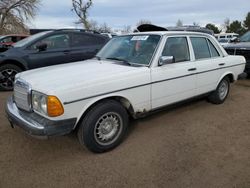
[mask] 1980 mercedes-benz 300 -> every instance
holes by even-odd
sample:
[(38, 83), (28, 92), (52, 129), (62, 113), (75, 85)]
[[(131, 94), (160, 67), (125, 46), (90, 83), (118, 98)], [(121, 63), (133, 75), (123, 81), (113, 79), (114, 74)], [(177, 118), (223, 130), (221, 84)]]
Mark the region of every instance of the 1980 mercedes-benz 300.
[(123, 139), (128, 126), (129, 116), (135, 118), (165, 106), (208, 93), (208, 100), (215, 104), (222, 104), (228, 96), (230, 84), (238, 79), (245, 67), (245, 59), (241, 56), (229, 56), (213, 37), (206, 34), (191, 32), (151, 32), (132, 34), (113, 38), (97, 55), (96, 59), (34, 70), (21, 73), (16, 76), (13, 97), (8, 98), (6, 110), (11, 125), (20, 127), (30, 134), (36, 136), (49, 136), (69, 134), (73, 129), (78, 131), (79, 142), (94, 152), (104, 152), (116, 147)]

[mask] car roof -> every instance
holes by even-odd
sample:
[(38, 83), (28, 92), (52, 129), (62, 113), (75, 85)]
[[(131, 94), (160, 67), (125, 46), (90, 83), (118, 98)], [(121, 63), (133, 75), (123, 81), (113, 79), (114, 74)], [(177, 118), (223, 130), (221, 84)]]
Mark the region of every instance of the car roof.
[(127, 34), (128, 35), (162, 35), (160, 36), (167, 35), (190, 35), (205, 36), (211, 37), (212, 35), (205, 33), (193, 31), (154, 31), (152, 32), (139, 32)]
[(30, 35), (24, 34), (10, 34), (6, 35), (2, 35), (7, 37), (10, 36), (26, 36), (26, 37)]

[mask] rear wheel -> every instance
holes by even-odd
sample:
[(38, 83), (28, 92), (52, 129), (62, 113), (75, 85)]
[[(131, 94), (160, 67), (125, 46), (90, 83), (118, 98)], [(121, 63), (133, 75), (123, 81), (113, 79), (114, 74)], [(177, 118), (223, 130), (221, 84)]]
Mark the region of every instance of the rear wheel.
[(19, 67), (15, 65), (9, 64), (5, 64), (7, 65), (0, 66), (0, 90), (3, 91), (9, 91), (13, 90), (13, 88), (15, 77), (16, 74), (22, 71), (23, 70)]
[(107, 100), (98, 104), (91, 109), (86, 115), (82, 121), (79, 128), (78, 133), (78, 138), (81, 145), (85, 145), (87, 148), (93, 152), (99, 153), (107, 151), (112, 149), (119, 145), (122, 141), (125, 135), (128, 125), (128, 115), (126, 109), (116, 101), (112, 100)]
[(229, 93), (230, 87), (230, 81), (228, 77), (224, 77), (226, 78), (223, 78), (217, 87), (217, 89), (213, 92), (212, 92), (208, 98), (209, 101), (214, 104), (222, 104), (226, 99)]

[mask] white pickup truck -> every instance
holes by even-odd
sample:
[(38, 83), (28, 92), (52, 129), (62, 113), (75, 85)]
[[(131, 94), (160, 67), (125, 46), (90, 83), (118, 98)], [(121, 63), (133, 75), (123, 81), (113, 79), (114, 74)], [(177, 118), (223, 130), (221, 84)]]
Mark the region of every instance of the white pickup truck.
[(67, 134), (77, 129), (80, 144), (84, 145), (93, 152), (104, 152), (112, 149), (120, 144), (126, 132), (129, 121), (129, 116), (136, 118), (168, 105), (206, 94), (211, 103), (220, 104), (224, 102), (229, 92), (230, 84), (237, 80), (244, 70), (246, 61), (243, 56), (229, 56), (219, 44), (214, 37), (206, 34), (191, 32), (149, 32), (132, 34), (116, 37), (109, 41), (94, 59), (80, 62), (38, 69), (20, 73), (16, 77), (13, 96), (8, 99), (6, 109), (7, 115), (12, 127), (19, 126), (32, 136), (45, 137)]

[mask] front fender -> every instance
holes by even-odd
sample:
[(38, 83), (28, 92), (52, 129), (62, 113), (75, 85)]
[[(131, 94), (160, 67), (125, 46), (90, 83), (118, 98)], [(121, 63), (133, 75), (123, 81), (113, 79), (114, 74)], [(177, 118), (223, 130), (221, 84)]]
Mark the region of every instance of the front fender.
[(22, 59), (18, 58), (7, 58), (9, 57), (0, 59), (0, 65), (7, 64), (16, 64), (17, 66), (21, 66), (24, 70), (28, 70), (28, 67), (27, 62)]
[(119, 98), (124, 99), (124, 106), (125, 104), (126, 108), (130, 108), (129, 107), (134, 110), (135, 110), (131, 102), (131, 101), (121, 94), (109, 94), (111, 95), (106, 95), (94, 98), (81, 102), (79, 102), (82, 108), (81, 109), (77, 118), (77, 121), (75, 126), (77, 126), (77, 125), (81, 119), (85, 114), (88, 110), (89, 109), (94, 105), (103, 100), (113, 98)]

